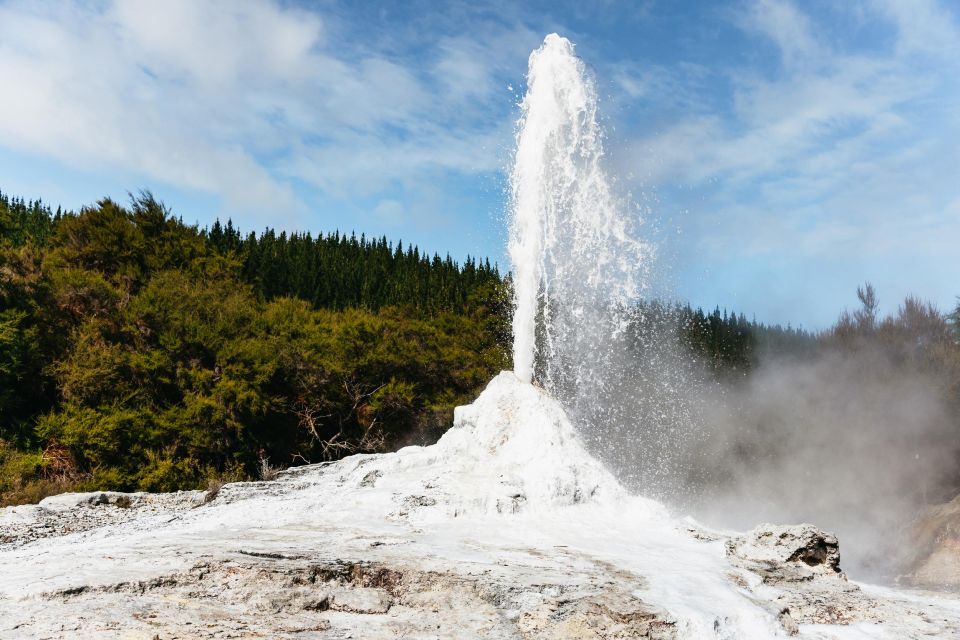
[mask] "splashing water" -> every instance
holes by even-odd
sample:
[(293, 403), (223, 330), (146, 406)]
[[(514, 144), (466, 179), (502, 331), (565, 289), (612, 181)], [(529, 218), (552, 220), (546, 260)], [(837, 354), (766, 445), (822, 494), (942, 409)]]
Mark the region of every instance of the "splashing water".
[(511, 181), (512, 210), (509, 243), (515, 290), (513, 326), (515, 372), (522, 381), (538, 380), (550, 393), (564, 402), (574, 418), (583, 413), (587, 402), (595, 410), (603, 396), (605, 378), (614, 378), (630, 306), (640, 298), (647, 272), (652, 248), (635, 239), (633, 223), (625, 214), (627, 203), (614, 195), (613, 184), (602, 167), (604, 133), (597, 119), (596, 85), (584, 62), (575, 55), (573, 43), (554, 33), (529, 57), (528, 88), (521, 109)]

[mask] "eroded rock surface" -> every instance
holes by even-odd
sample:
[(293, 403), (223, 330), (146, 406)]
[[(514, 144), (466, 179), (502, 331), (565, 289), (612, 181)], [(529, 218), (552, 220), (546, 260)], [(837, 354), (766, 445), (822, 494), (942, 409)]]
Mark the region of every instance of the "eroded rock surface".
[(104, 637), (219, 638), (223, 637), (320, 638), (646, 638), (666, 640), (678, 637), (668, 613), (648, 605), (631, 593), (639, 583), (626, 576), (610, 576), (602, 566), (589, 564), (569, 571), (545, 572), (542, 567), (469, 567), (467, 571), (429, 570), (415, 564), (325, 560), (312, 556), (234, 551), (195, 564), (187, 568), (147, 579), (55, 589), (18, 601), (16, 616), (4, 619), (0, 636), (21, 638), (93, 636)]

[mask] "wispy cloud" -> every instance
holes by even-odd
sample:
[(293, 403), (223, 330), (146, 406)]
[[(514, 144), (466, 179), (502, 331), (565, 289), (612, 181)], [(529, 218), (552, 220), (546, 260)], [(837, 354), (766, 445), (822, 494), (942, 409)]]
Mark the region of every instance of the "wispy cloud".
[[(957, 195), (956, 168), (960, 163), (960, 88), (956, 83), (960, 60), (956, 54), (960, 36), (956, 18), (936, 3), (880, 0), (862, 5), (860, 18), (893, 34), (885, 40), (876, 39), (869, 52), (850, 47), (822, 23), (788, 0), (756, 0), (732, 16), (731, 22), (748, 38), (774, 44), (777, 59), (711, 69), (715, 81), (730, 85), (728, 107), (717, 108), (715, 94), (704, 94), (702, 104), (677, 105), (672, 119), (655, 128), (641, 129), (619, 161), (645, 183), (659, 186), (663, 194), (696, 193), (698, 198), (680, 197), (689, 213), (685, 222), (695, 243), (688, 250), (720, 268), (734, 256), (791, 257), (795, 260), (857, 260), (880, 281), (891, 274), (879, 261), (909, 261), (912, 254), (946, 251), (948, 243), (960, 241), (960, 219), (949, 213)], [(789, 273), (792, 286), (804, 286), (797, 273)], [(924, 291), (924, 281), (913, 284)]]
[[(301, 205), (292, 184), (306, 185), (334, 196), (369, 194), (394, 183), (414, 181), (434, 172), (488, 172), (500, 169), (499, 141), (504, 138), (505, 83), (498, 80), (508, 60), (530, 46), (531, 32), (479, 24), (478, 37), (446, 36), (413, 55), (365, 46), (355, 24), (345, 27), (319, 13), (276, 2), (245, 0), (211, 2), (126, 0), (99, 4), (75, 4), (16, 2), (0, 4), (0, 84), (13, 89), (13, 99), (0, 101), (0, 145), (55, 158), (71, 166), (133, 172), (174, 186), (220, 195), (230, 209), (295, 209)], [(491, 103), (499, 97), (502, 107), (491, 115)]]
[(738, 16), (740, 24), (745, 28), (754, 31), (771, 39), (779, 49), (784, 65), (789, 68), (807, 64), (820, 58), (824, 51), (814, 37), (809, 19), (791, 3), (783, 0), (755, 0), (747, 9)]
[(897, 48), (900, 53), (910, 53), (921, 52), (928, 53), (939, 59), (947, 59), (951, 58), (955, 61), (960, 48), (960, 34), (955, 17), (942, 5), (935, 0), (874, 0), (873, 6), (886, 15), (895, 24), (898, 33)]

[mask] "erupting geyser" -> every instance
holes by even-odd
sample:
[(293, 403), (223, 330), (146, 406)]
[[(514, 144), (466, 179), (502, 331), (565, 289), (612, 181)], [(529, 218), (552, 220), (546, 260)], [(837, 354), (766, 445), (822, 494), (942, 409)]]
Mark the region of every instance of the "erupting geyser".
[(515, 373), (526, 383), (536, 378), (549, 391), (573, 408), (585, 393), (596, 398), (611, 367), (615, 349), (612, 342), (625, 328), (624, 312), (640, 295), (649, 254), (648, 246), (636, 240), (630, 219), (625, 215), (626, 203), (615, 196), (611, 181), (603, 169), (603, 131), (597, 119), (596, 85), (583, 61), (575, 55), (572, 42), (553, 33), (530, 55), (527, 93), (523, 100), (511, 185), (511, 216), (509, 248), (515, 291), (513, 327)]
[[(633, 238), (629, 217), (602, 169), (602, 132), (597, 122), (595, 87), (569, 41), (552, 34), (532, 56), (513, 176), (513, 215), (510, 244), (516, 288), (515, 345), (516, 372), (497, 375), (471, 405), (456, 408), (453, 425), (435, 445), (289, 468), (272, 481), (230, 483), (212, 492), (64, 494), (34, 504), (0, 510), (0, 638), (146, 637), (397, 638), (580, 639), (741, 640), (960, 637), (960, 606), (954, 601), (862, 589), (839, 573), (837, 539), (809, 525), (762, 525), (748, 534), (732, 536), (675, 519), (657, 501), (631, 495), (586, 447), (577, 429), (611, 419), (627, 397), (613, 385), (626, 378), (616, 350), (631, 340), (628, 319), (642, 288), (647, 249)], [(649, 449), (651, 424), (643, 423), (644, 442), (634, 444)], [(550, 393), (528, 383), (541, 381)]]

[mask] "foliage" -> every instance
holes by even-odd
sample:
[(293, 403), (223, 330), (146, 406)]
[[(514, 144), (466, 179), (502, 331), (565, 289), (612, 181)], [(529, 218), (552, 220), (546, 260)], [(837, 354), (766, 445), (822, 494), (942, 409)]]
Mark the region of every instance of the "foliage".
[[(225, 479), (249, 478), (291, 464), (333, 459), (357, 451), (380, 451), (414, 442), (432, 442), (450, 422), (454, 405), (468, 401), (495, 371), (508, 365), (503, 347), (507, 291), (495, 269), (469, 261), (462, 267), (449, 260), (421, 258), (418, 250), (334, 234), (319, 240), (270, 232), (241, 240), (238, 233), (210, 234), (176, 219), (148, 193), (141, 193), (127, 208), (107, 199), (76, 213), (51, 212), (38, 204), (0, 199), (0, 220), (5, 234), (0, 244), (0, 430), (3, 441), (0, 487), (4, 502), (31, 500), (67, 487), (159, 491), (215, 485)], [(393, 303), (420, 289), (429, 293), (400, 306)], [(314, 289), (312, 296), (297, 297), (305, 283)]]

